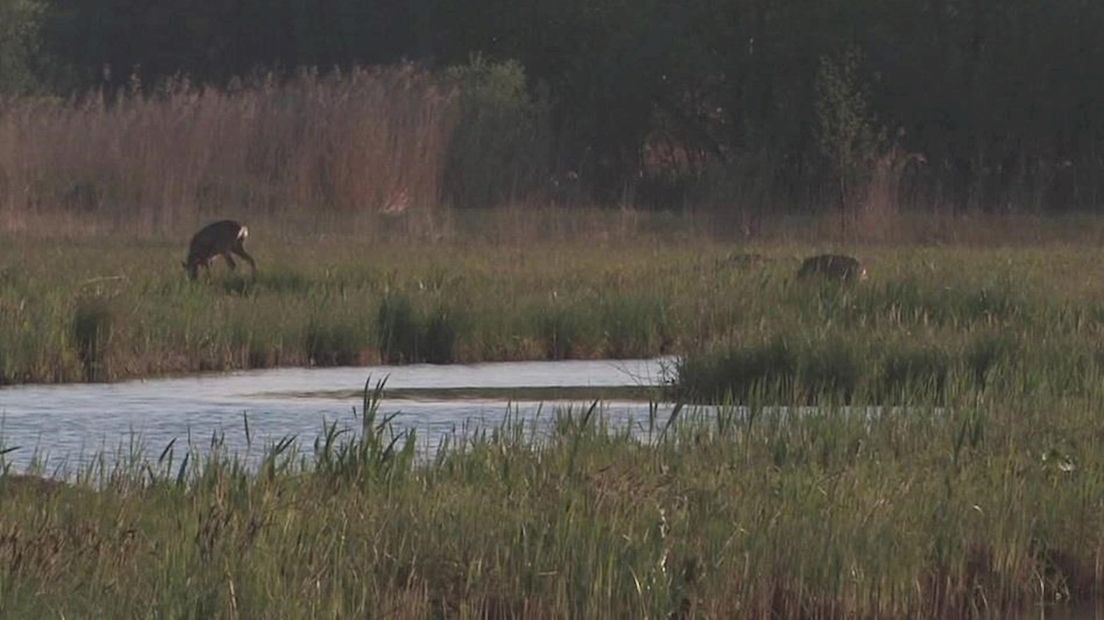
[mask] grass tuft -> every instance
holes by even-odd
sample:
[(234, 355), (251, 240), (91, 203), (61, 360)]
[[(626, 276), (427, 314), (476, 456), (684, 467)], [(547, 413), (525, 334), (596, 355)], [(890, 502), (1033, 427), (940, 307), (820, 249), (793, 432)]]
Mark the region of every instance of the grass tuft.
[(316, 320), (309, 325), (306, 334), (306, 345), (311, 364), (317, 366), (348, 366), (363, 363), (362, 355), (370, 346), (366, 332), (353, 322), (333, 323)]
[(409, 298), (401, 294), (389, 294), (383, 298), (378, 310), (376, 322), (376, 333), (382, 359), (387, 363), (412, 363), (418, 361), (419, 342), (421, 337), (421, 320)]
[(424, 335), (421, 341), (421, 357), (424, 361), (435, 364), (446, 364), (456, 361), (458, 354), (457, 345), (460, 332), (463, 331), (463, 319), (458, 313), (443, 306), (438, 308), (426, 318)]
[(77, 301), (72, 320), (72, 336), (78, 358), (86, 381), (102, 381), (111, 377), (111, 351), (116, 328), (116, 320), (115, 313), (108, 299), (98, 297), (83, 297)]
[(947, 353), (937, 348), (905, 346), (888, 352), (883, 363), (881, 378), (881, 393), (891, 399), (898, 398), (914, 390), (935, 395), (942, 395), (946, 387), (950, 365), (950, 360)]
[(831, 399), (827, 402), (849, 403), (862, 383), (864, 371), (859, 355), (851, 344), (841, 338), (836, 338), (824, 342), (804, 354), (799, 363), (798, 377), (803, 392), (802, 399), (806, 402), (814, 403), (824, 398)]

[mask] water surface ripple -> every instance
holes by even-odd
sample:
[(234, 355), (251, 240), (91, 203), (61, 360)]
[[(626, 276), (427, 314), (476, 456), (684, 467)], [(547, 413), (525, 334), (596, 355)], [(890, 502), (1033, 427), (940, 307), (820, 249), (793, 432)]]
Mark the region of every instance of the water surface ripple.
[[(101, 384), (28, 385), (0, 388), (0, 449), (13, 449), (4, 458), (18, 470), (26, 467), (36, 455), (49, 457), (48, 468), (74, 466), (97, 454), (116, 455), (136, 444), (154, 455), (175, 439), (177, 446), (207, 447), (213, 434), (221, 436), (227, 451), (258, 454), (259, 447), (287, 436), (297, 436), (307, 450), (326, 421), (355, 427), (354, 407), (359, 407), (361, 398), (352, 396), (367, 380), (388, 377), (387, 386), (407, 390), (454, 388), (599, 387), (658, 385), (671, 360), (646, 360), (523, 362), (436, 366), (432, 365), (313, 369), (292, 368)], [(473, 429), (500, 424), (507, 410), (528, 418), (542, 411), (542, 419), (551, 419), (553, 409), (566, 403), (515, 402), (493, 399), (421, 399), (409, 396), (383, 401), (382, 412), (400, 412), (393, 422), (401, 429), (416, 429), (423, 445), (433, 446), (444, 436), (462, 428)], [(647, 402), (605, 402), (605, 413), (613, 420), (647, 417)], [(243, 415), (247, 417), (253, 446), (247, 446)]]

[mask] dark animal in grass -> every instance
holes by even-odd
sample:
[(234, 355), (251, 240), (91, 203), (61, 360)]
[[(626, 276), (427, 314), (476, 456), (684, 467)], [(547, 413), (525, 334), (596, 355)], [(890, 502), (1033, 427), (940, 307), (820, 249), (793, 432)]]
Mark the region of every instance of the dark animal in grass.
[(828, 254), (810, 257), (804, 260), (797, 273), (799, 279), (814, 277), (820, 277), (837, 281), (847, 282), (856, 280), (861, 281), (867, 278), (867, 271), (858, 260), (850, 256)]
[(208, 225), (199, 231), (192, 237), (187, 258), (183, 265), (190, 278), (194, 280), (197, 276), (200, 266), (209, 269), (210, 261), (221, 255), (232, 270), (236, 269), (236, 264), (232, 257), (232, 254), (240, 257), (250, 264), (253, 276), (257, 275), (255, 261), (245, 250), (243, 244), (248, 236), (248, 229), (240, 223), (232, 220), (222, 220)]

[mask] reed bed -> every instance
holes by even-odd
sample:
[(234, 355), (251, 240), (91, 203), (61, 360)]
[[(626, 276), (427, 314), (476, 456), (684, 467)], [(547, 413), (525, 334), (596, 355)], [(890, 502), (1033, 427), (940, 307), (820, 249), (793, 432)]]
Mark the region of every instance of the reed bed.
[(136, 89), (119, 93), (94, 92), (74, 100), (28, 97), (0, 101), (0, 228), (22, 232), (61, 223), (118, 228), (149, 235), (190, 228), (212, 213), (227, 210), (252, 214), (382, 211), (438, 206), (450, 136), (458, 114), (453, 87), (412, 66), (402, 65), (388, 68), (357, 69), (333, 76), (304, 71), (291, 81), (258, 80), (224, 89), (192, 86), (185, 80), (167, 81), (149, 96)]

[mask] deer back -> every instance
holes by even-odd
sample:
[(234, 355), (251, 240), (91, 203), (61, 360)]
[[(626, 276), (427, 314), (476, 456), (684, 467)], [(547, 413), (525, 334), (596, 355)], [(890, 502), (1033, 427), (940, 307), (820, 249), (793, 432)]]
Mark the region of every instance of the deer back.
[(199, 231), (192, 237), (189, 249), (188, 263), (199, 262), (204, 262), (217, 255), (226, 253), (247, 237), (248, 232), (245, 226), (233, 220), (224, 220), (210, 224)]

